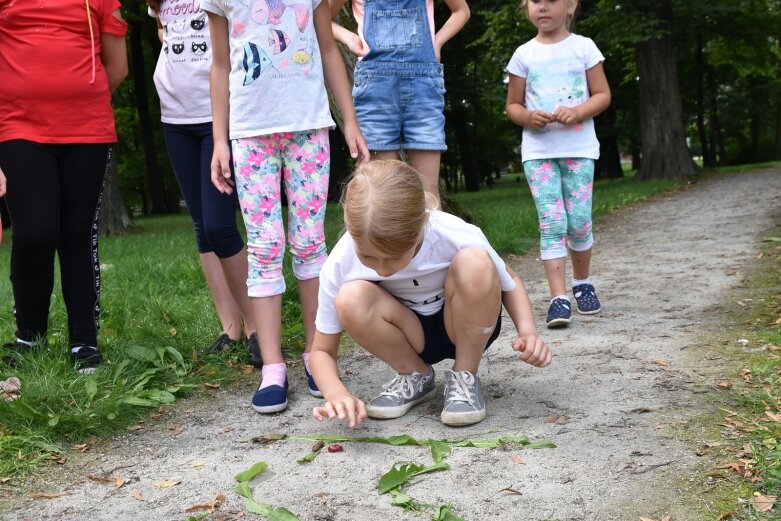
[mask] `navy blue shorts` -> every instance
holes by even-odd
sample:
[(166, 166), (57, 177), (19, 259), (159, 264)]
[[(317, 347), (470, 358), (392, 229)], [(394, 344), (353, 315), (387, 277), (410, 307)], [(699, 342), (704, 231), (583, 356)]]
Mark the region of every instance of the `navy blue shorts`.
[[(444, 305), (435, 315), (426, 316), (415, 313), (419, 320), (424, 332), (424, 348), (420, 356), (427, 364), (434, 364), (446, 359), (455, 359), (456, 351), (456, 347), (447, 334), (444, 319)], [(485, 347), (487, 349), (496, 339), (499, 335), (501, 330), (501, 312), (497, 319), (496, 326)]]

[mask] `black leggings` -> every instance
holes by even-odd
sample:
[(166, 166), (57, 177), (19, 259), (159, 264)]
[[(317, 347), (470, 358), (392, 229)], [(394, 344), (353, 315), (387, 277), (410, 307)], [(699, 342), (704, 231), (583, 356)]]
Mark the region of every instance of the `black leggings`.
[(220, 258), (227, 258), (238, 254), (245, 245), (238, 229), (236, 218), (238, 199), (236, 190), (230, 195), (220, 193), (211, 182), (210, 166), (213, 152), (212, 123), (196, 124), (163, 124), (164, 135), (169, 155), (175, 174), (193, 223), (199, 253), (213, 252)]
[(7, 201), (12, 227), (11, 280), (13, 288), (17, 336), (25, 341), (46, 335), (50, 301), (54, 283), (54, 256), (56, 251), (59, 259), (63, 297), (67, 312), (70, 343), (97, 346), (100, 282), (97, 227), (102, 191), (112, 151), (111, 144), (75, 144), (51, 145), (22, 140), (0, 142), (0, 165), (7, 179)]

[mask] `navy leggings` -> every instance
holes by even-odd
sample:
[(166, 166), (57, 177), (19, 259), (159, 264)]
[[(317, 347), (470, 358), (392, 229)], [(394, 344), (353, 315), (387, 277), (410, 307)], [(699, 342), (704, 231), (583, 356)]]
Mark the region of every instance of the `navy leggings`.
[(210, 170), (213, 148), (212, 123), (195, 124), (173, 124), (163, 123), (164, 136), (172, 166), (194, 226), (198, 251), (203, 254), (213, 252), (220, 258), (232, 257), (242, 250), (244, 243), (237, 226), (236, 213), (238, 202), (236, 191), (229, 195), (220, 193), (211, 182)]
[(102, 191), (112, 151), (111, 144), (71, 144), (51, 145), (22, 140), (0, 142), (0, 165), (7, 179), (7, 201), (12, 228), (11, 276), (18, 338), (32, 341), (46, 334), (50, 302), (54, 284), (54, 258), (57, 253), (60, 266), (63, 298), (67, 311), (70, 343), (97, 346), (100, 285), (97, 227)]

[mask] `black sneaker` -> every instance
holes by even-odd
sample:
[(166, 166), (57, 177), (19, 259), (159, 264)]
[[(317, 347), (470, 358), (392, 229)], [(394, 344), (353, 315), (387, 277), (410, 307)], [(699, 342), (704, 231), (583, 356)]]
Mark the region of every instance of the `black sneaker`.
[(3, 348), (2, 355), (2, 362), (7, 365), (12, 367), (16, 366), (18, 355), (25, 355), (32, 352), (38, 347), (38, 344), (31, 345), (27, 343), (16, 340), (11, 342), (6, 343), (1, 347)]
[(239, 341), (230, 338), (227, 333), (223, 333), (208, 347), (206, 348), (205, 353), (208, 354), (217, 354), (229, 351), (239, 345)]
[(259, 343), (257, 337), (256, 333), (252, 333), (247, 337), (246, 342), (247, 349), (248, 351), (250, 364), (259, 369), (263, 367), (263, 362)]
[(95, 347), (82, 344), (72, 345), (70, 355), (77, 371), (82, 374), (90, 374), (95, 372), (98, 366), (102, 363), (103, 357), (99, 350)]

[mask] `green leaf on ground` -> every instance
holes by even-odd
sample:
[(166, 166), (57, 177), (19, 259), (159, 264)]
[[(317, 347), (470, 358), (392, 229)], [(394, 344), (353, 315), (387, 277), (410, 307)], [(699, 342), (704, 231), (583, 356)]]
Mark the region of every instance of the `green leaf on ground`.
[(300, 521), (298, 517), (293, 514), (283, 507), (277, 507), (272, 510), (268, 515), (268, 521)]
[(401, 507), (405, 511), (420, 511), (421, 507), (416, 500), (410, 496), (402, 492), (397, 489), (394, 489), (388, 492), (393, 497), (392, 506)]
[(429, 442), (432, 458), (436, 464), (442, 461), (450, 454), (452, 450), (452, 446), (448, 443), (443, 441), (434, 440), (430, 440)]
[(451, 507), (450, 503), (445, 505), (441, 505), (436, 508), (434, 513), (432, 517), (432, 521), (465, 521), (465, 519), (455, 514), (451, 511)]
[(422, 465), (406, 463), (394, 467), (380, 478), (377, 486), (378, 492), (381, 495), (389, 492), (400, 487), (411, 480), (413, 477), (427, 473), (450, 469), (447, 463), (441, 462), (427, 467)]
[(238, 483), (235, 489), (236, 493), (245, 498), (245, 508), (250, 512), (267, 517), (269, 521), (300, 521), (299, 518), (283, 507), (273, 507), (267, 504), (255, 501), (253, 497), (249, 482), (256, 477), (264, 472), (268, 467), (267, 462), (258, 462), (248, 469), (236, 475), (235, 479)]
[(526, 447), (531, 449), (550, 448), (556, 448), (556, 445), (552, 442), (548, 440), (538, 440), (531, 443)]
[(311, 452), (299, 459), (297, 461), (298, 464), (304, 464), (309, 463), (315, 459), (320, 453), (320, 451), (315, 451)]
[(248, 482), (258, 475), (264, 472), (268, 468), (268, 464), (265, 462), (258, 462), (248, 469), (240, 473), (235, 476), (235, 480), (240, 483), (243, 482)]

